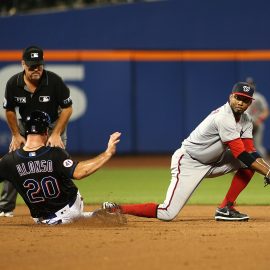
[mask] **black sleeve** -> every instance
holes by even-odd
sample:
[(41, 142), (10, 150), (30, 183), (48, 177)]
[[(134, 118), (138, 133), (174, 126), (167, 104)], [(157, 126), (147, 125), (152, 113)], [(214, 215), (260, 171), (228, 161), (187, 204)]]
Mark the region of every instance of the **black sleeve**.
[(63, 81), (61, 77), (57, 76), (58, 77), (57, 82), (57, 96), (58, 102), (61, 108), (66, 108), (71, 106), (72, 104), (72, 100), (70, 96), (70, 90)]
[(67, 178), (73, 178), (73, 173), (78, 163), (78, 161), (76, 161), (72, 160), (72, 159), (67, 151), (61, 148), (57, 147), (53, 150), (55, 150), (54, 156), (54, 160), (58, 161), (57, 162), (58, 168), (57, 168), (61, 175), (62, 175)]
[(11, 78), (7, 83), (6, 85), (4, 101), (3, 102), (3, 108), (9, 110), (14, 110), (16, 106), (16, 105), (13, 93), (13, 87), (14, 87), (12, 83)]

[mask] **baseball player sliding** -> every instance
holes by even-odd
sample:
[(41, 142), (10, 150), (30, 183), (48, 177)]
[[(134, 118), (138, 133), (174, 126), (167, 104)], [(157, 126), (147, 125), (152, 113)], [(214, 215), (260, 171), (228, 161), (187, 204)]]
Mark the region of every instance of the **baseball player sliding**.
[(40, 111), (33, 111), (26, 119), (25, 126), (27, 138), (25, 145), (19, 149), (6, 154), (0, 161), (0, 179), (6, 179), (12, 183), (27, 205), (33, 218), (36, 223), (42, 223), (50, 225), (71, 223), (74, 219), (83, 218), (97, 217), (103, 214), (102, 211), (88, 212), (83, 212), (83, 201), (79, 191), (73, 182), (71, 178), (79, 180), (95, 172), (113, 156), (116, 151), (116, 147), (120, 140), (121, 133), (117, 132), (113, 133), (110, 137), (107, 148), (104, 152), (93, 158), (79, 162), (73, 161), (65, 150), (59, 147), (54, 147), (46, 146), (48, 135), (48, 130), (50, 123), (50, 118), (47, 113)]
[(178, 214), (203, 179), (220, 176), (231, 172), (236, 171), (229, 189), (223, 201), (216, 210), (214, 218), (218, 221), (248, 221), (249, 216), (239, 212), (234, 208), (235, 201), (243, 189), (247, 186), (255, 171), (265, 176), (265, 183), (269, 185), (270, 171), (270, 166), (259, 155), (254, 147), (252, 135), (252, 123), (249, 115), (245, 112), (252, 102), (253, 98), (254, 88), (243, 82), (235, 84), (230, 95), (227, 103), (211, 113), (207, 116), (182, 144), (181, 148), (175, 151), (171, 160), (171, 182), (169, 186), (165, 200), (162, 204), (151, 203), (124, 205), (119, 205), (109, 202), (103, 202), (103, 208), (110, 212), (120, 211), (125, 214), (129, 214), (144, 217), (155, 218), (168, 221), (173, 220)]

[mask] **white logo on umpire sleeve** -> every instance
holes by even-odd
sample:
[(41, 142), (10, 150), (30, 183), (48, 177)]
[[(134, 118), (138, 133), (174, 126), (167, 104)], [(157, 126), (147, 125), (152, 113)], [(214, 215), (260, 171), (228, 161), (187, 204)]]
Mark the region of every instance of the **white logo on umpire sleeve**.
[(26, 97), (14, 97), (15, 101), (18, 103), (26, 103)]
[(70, 103), (72, 101), (71, 98), (71, 97), (66, 98), (68, 99), (63, 100), (63, 103), (66, 104)]
[(66, 161), (65, 159), (63, 163), (64, 167), (68, 167), (67, 168), (72, 166), (73, 165), (73, 161), (70, 159), (66, 159)]
[(43, 103), (48, 102), (50, 101), (50, 96), (40, 96), (39, 98), (39, 102), (45, 102)]

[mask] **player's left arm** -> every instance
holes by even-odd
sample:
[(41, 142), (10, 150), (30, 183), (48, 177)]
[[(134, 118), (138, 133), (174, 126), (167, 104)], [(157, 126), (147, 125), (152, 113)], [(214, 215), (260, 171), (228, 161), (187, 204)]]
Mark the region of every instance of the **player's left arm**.
[(110, 137), (107, 148), (104, 152), (94, 158), (83, 161), (80, 161), (75, 168), (74, 172), (73, 173), (73, 178), (79, 180), (88, 176), (92, 174), (98, 170), (100, 168), (115, 154), (116, 150), (116, 145), (120, 142), (120, 138), (121, 134), (122, 133), (116, 132), (109, 136)]
[(257, 153), (253, 144), (253, 140), (252, 138), (240, 139), (242, 138), (237, 138), (237, 139), (227, 142), (226, 143), (231, 150), (234, 157), (238, 159), (244, 163), (248, 168), (252, 169), (261, 174), (265, 176), (265, 182), (269, 182), (270, 184), (270, 165)]

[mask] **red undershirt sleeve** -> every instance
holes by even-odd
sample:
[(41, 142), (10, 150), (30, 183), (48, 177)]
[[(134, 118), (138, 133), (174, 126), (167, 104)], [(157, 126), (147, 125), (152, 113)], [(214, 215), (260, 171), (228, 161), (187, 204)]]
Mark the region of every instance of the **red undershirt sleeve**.
[(235, 139), (231, 141), (226, 142), (225, 144), (227, 144), (230, 149), (231, 150), (234, 157), (237, 158), (242, 152), (246, 151), (245, 145), (244, 144), (241, 138), (236, 138), (238, 139)]
[(245, 151), (249, 153), (256, 152), (256, 148), (255, 150), (253, 139), (249, 138), (248, 138), (240, 139), (242, 138), (237, 138), (237, 139), (230, 141), (226, 142), (226, 143), (231, 150), (234, 157), (237, 158), (241, 153)]
[(242, 141), (245, 147), (245, 150), (250, 153), (251, 152), (256, 152), (256, 150), (254, 146), (254, 142), (252, 138), (246, 138), (242, 139)]

